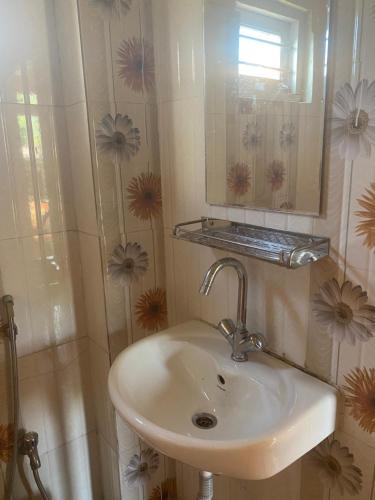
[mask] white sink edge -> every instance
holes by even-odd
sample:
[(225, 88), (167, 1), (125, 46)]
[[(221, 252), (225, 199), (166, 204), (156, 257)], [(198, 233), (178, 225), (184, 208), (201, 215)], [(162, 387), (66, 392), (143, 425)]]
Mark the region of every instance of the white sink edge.
[[(117, 363), (121, 363), (121, 352), (114, 362), (111, 369), (108, 382), (111, 399), (116, 402), (116, 407), (119, 414), (142, 439), (162, 453), (199, 469), (205, 469), (206, 455), (210, 460), (210, 471), (217, 474), (222, 474), (220, 463), (226, 462), (225, 474), (242, 479), (249, 479), (248, 472), (238, 472), (244, 469), (243, 463), (250, 456), (256, 456), (260, 453), (263, 459), (259, 464), (251, 462), (251, 479), (265, 479), (276, 474), (301, 457), (335, 431), (337, 392), (334, 387), (317, 379), (317, 383), (325, 385), (325, 394), (305, 413), (303, 418), (292, 426), (285, 421), (267, 433), (250, 439), (210, 440), (189, 436), (165, 429), (144, 417), (140, 418), (138, 413), (127, 406), (122, 402), (115, 374)], [(207, 323), (197, 320), (193, 320), (155, 335), (160, 337), (173, 337), (176, 331), (186, 328), (190, 329), (188, 337), (212, 337), (213, 327)], [(311, 376), (266, 353), (260, 354), (269, 358), (288, 369), (297, 371), (299, 376), (311, 379)], [(319, 422), (318, 430), (313, 423), (314, 439), (310, 438), (308, 447), (302, 437), (308, 433), (306, 422)], [(127, 352), (137, 348), (142, 343), (149, 342), (152, 337), (147, 337), (126, 349)], [(180, 444), (178, 456), (174, 454), (176, 438)], [(321, 419), (323, 408), (330, 418)], [(207, 455), (208, 447), (216, 453)], [(291, 439), (294, 443), (292, 452), (290, 449)], [(196, 329), (197, 334), (191, 333), (191, 329)], [(228, 345), (228, 356), (231, 351)], [(240, 467), (239, 456), (242, 462)], [(278, 438), (274, 437), (277, 432)]]

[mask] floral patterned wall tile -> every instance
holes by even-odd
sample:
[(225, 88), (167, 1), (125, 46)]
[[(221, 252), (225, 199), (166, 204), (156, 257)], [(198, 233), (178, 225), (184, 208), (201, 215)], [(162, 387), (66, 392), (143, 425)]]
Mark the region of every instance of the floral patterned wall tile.
[(152, 24), (150, 15), (151, 9), (151, 4), (149, 0), (133, 0), (127, 13), (121, 17), (115, 15), (111, 20), (112, 65), (116, 68), (114, 75), (114, 90), (116, 102), (147, 102), (155, 100), (155, 61)]
[[(108, 15), (112, 16), (112, 9), (107, 10), (104, 1), (93, 2), (90, 0), (78, 0), (78, 7), (82, 49), (84, 55), (83, 66), (86, 88), (86, 98), (90, 103), (95, 102), (107, 102), (113, 99), (113, 84), (109, 76), (112, 72), (112, 63)], [(113, 5), (112, 1), (109, 6)]]
[(337, 432), (335, 435), (341, 447), (341, 452), (335, 457), (341, 467), (340, 473), (336, 475), (337, 480), (333, 480), (334, 486), (332, 489), (332, 497), (334, 500), (355, 498), (359, 500), (372, 500), (371, 497), (373, 490), (373, 481), (375, 469), (375, 450), (354, 439), (342, 432)]
[(344, 438), (340, 440), (335, 437), (324, 441), (317, 446), (304, 458), (309, 465), (318, 482), (324, 489), (323, 495), (328, 494), (330, 498), (341, 498), (347, 495), (351, 497), (359, 495), (363, 489), (362, 470), (357, 464), (354, 456), (350, 449), (343, 442)]

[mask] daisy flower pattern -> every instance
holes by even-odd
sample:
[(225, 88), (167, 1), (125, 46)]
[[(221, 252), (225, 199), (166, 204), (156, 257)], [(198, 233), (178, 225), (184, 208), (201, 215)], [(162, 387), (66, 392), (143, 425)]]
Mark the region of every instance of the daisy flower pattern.
[(251, 185), (251, 175), (249, 166), (245, 163), (237, 163), (230, 168), (227, 177), (227, 185), (230, 191), (231, 191), (237, 196), (242, 196), (246, 194), (249, 190)]
[(129, 243), (126, 244), (125, 249), (120, 243), (114, 250), (108, 262), (108, 271), (113, 280), (124, 286), (130, 284), (134, 281), (138, 281), (140, 277), (145, 274), (149, 266), (148, 255), (138, 243)]
[(131, 487), (134, 486), (138, 486), (146, 484), (150, 480), (151, 474), (155, 473), (159, 466), (160, 459), (159, 455), (154, 449), (149, 448), (144, 451), (141, 451), (140, 455), (136, 454), (132, 456), (125, 470), (124, 474), (126, 483)]
[(369, 158), (371, 154), (371, 147), (375, 142), (375, 81), (369, 85), (367, 80), (365, 79), (360, 81), (354, 91), (349, 83), (346, 83), (336, 94), (333, 105), (332, 132), (332, 145), (337, 148), (341, 159), (354, 160), (360, 156)]
[(149, 92), (153, 89), (155, 80), (155, 67), (153, 46), (146, 40), (134, 37), (123, 41), (118, 51), (119, 77), (124, 80), (125, 85), (137, 93)]
[(353, 346), (357, 341), (365, 342), (372, 338), (375, 331), (375, 307), (367, 304), (368, 297), (366, 291), (362, 290), (361, 286), (353, 286), (351, 282), (347, 281), (340, 287), (336, 279), (332, 279), (327, 281), (320, 287), (320, 291), (313, 300), (313, 313), (316, 320), (319, 324), (334, 340), (347, 342)]
[(355, 212), (355, 215), (363, 219), (356, 225), (356, 234), (364, 237), (364, 245), (369, 248), (375, 248), (375, 183), (371, 183), (370, 188), (366, 189), (366, 192), (357, 201), (361, 208), (361, 210)]
[(165, 291), (157, 287), (158, 288), (151, 289), (142, 294), (136, 304), (136, 316), (138, 325), (145, 330), (152, 331), (156, 331), (165, 326), (167, 322), (167, 308), (166, 295)]
[(153, 217), (159, 216), (162, 208), (161, 187), (161, 181), (160, 176), (156, 176), (152, 173), (141, 173), (138, 177), (134, 177), (130, 182), (127, 188), (130, 212), (135, 216), (142, 220), (147, 220)]
[(268, 168), (266, 176), (267, 180), (271, 187), (271, 191), (276, 191), (280, 190), (284, 182), (285, 176), (285, 171), (284, 164), (280, 161), (274, 160)]
[(261, 143), (262, 139), (261, 131), (259, 125), (255, 123), (248, 123), (245, 128), (242, 138), (242, 142), (244, 147), (247, 151), (250, 151)]
[(363, 430), (371, 434), (375, 432), (375, 368), (359, 368), (357, 367), (344, 377), (346, 384), (343, 388), (345, 396), (345, 404), (349, 409), (349, 413), (358, 423)]
[(91, 0), (91, 4), (95, 7), (99, 9), (104, 16), (109, 17), (113, 16), (114, 14), (119, 15), (120, 13), (127, 14), (131, 8), (132, 0)]
[(106, 154), (110, 154), (115, 161), (118, 159), (120, 161), (129, 160), (136, 155), (140, 148), (141, 143), (140, 132), (138, 128), (133, 127), (133, 121), (126, 115), (116, 114), (115, 119), (108, 113), (100, 122), (96, 131), (95, 134), (97, 146), (99, 151)]
[(291, 210), (295, 209), (294, 208), (293, 203), (292, 203), (289, 201), (285, 201), (280, 204), (280, 209)]
[(342, 447), (338, 440), (334, 440), (330, 443), (326, 440), (315, 448), (311, 453), (311, 462), (316, 469), (320, 480), (327, 487), (336, 491), (341, 495), (348, 493), (353, 496), (358, 494), (362, 488), (362, 474), (361, 469), (354, 465), (354, 458), (347, 447)]
[(291, 123), (286, 123), (282, 125), (282, 127), (280, 131), (279, 138), (280, 145), (282, 149), (286, 149), (288, 148), (294, 143), (295, 139), (296, 130), (294, 124), (290, 122)]

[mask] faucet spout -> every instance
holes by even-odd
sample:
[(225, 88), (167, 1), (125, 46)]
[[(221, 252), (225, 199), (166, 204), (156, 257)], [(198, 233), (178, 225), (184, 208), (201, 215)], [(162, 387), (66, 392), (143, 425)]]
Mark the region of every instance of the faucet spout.
[(266, 341), (262, 335), (255, 333), (249, 334), (246, 328), (247, 287), (248, 283), (246, 270), (242, 263), (236, 259), (227, 257), (219, 260), (212, 264), (205, 275), (200, 288), (200, 293), (207, 296), (210, 292), (214, 281), (218, 273), (225, 267), (231, 267), (236, 270), (238, 277), (238, 291), (237, 322), (235, 326), (231, 319), (225, 319), (219, 322), (218, 326), (218, 330), (224, 337), (232, 347), (232, 359), (237, 362), (246, 361), (248, 351), (258, 351), (263, 350)]
[(246, 330), (246, 315), (247, 293), (247, 275), (246, 270), (242, 263), (236, 259), (227, 257), (229, 258), (222, 258), (211, 265), (205, 275), (200, 288), (200, 293), (206, 296), (210, 293), (213, 284), (218, 273), (225, 267), (231, 267), (235, 269), (237, 273), (239, 281), (238, 290), (237, 320), (236, 328), (240, 330)]

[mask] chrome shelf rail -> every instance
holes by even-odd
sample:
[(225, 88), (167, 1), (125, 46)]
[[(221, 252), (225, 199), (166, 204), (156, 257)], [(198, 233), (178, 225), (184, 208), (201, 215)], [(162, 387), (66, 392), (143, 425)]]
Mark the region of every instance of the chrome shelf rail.
[(247, 224), (212, 218), (202, 217), (203, 218), (177, 224), (173, 230), (173, 237), (179, 239), (252, 257), (273, 263), (291, 269), (295, 269), (317, 261), (329, 255), (329, 246), (330, 242), (328, 238), (299, 233), (284, 231)]

